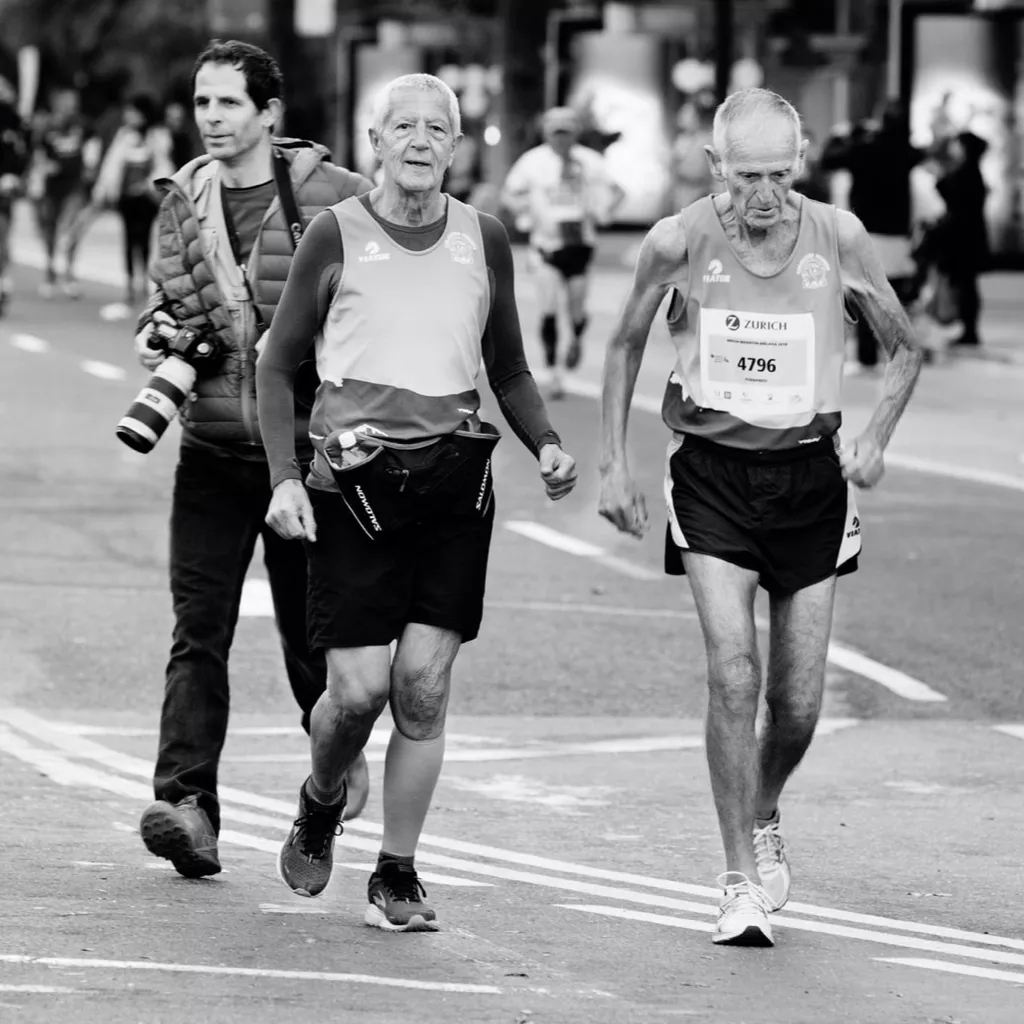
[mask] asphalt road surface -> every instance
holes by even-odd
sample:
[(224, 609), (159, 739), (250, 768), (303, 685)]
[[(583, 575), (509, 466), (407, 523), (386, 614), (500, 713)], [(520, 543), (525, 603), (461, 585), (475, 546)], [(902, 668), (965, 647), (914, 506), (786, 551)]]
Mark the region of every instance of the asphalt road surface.
[[(498, 512), (484, 631), (457, 662), (446, 765), (417, 863), (443, 929), (435, 935), (389, 935), (362, 926), (366, 877), (379, 845), (383, 725), (368, 747), (375, 782), (366, 814), (339, 840), (335, 877), (321, 900), (294, 898), (276, 877), (274, 857), (288, 829), (309, 756), (283, 676), (259, 553), (251, 568), (232, 659), (233, 719), (223, 763), (222, 876), (190, 883), (147, 854), (135, 831), (149, 788), (171, 619), (166, 577), (167, 520), (177, 427), (146, 457), (117, 442), (112, 429), (145, 379), (132, 354), (130, 321), (110, 319), (118, 280), (116, 235), (104, 219), (86, 242), (82, 299), (38, 300), (35, 240), (20, 238), (16, 297), (0, 326), (0, 778), (4, 887), (0, 915), (0, 1019), (5, 1023), (264, 1022), (294, 1019), (440, 1024), (628, 1024), (678, 1020), (733, 1024), (1019, 1024), (1024, 1018), (1024, 870), (1019, 849), (1024, 819), (1024, 470), (1023, 369), (1017, 357), (1015, 280), (989, 282), (988, 356), (927, 367), (912, 409), (896, 434), (883, 486), (859, 499), (866, 546), (860, 572), (841, 581), (822, 729), (783, 801), (794, 872), (794, 902), (775, 918), (777, 946), (770, 950), (718, 949), (710, 942), (721, 856), (702, 747), (704, 655), (686, 583), (662, 576), (664, 428), (655, 412), (670, 362), (663, 331), (656, 330), (638, 388), (630, 435), (634, 468), (648, 495), (654, 525), (643, 543), (620, 537), (596, 515), (597, 390), (603, 344), (629, 281), (621, 240), (606, 241), (586, 362), (552, 416), (582, 468), (579, 490), (561, 504), (547, 502), (531, 461), (508, 430), (497, 452)], [(866, 420), (878, 381), (851, 377), (846, 397), (851, 428)], [(525, 278), (520, 311), (529, 335), (537, 318)]]

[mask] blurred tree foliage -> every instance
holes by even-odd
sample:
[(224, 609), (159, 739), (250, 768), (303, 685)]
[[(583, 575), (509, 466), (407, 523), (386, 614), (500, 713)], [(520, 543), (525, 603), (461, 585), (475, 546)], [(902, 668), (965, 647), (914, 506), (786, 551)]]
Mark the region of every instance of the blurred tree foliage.
[(81, 88), (85, 104), (96, 109), (117, 101), (126, 89), (149, 91), (162, 98), (179, 90), (190, 78), (192, 61), (206, 41), (206, 0), (0, 0), (0, 17), (5, 45), (15, 48), (25, 45), (38, 45), (42, 56), (41, 101), (50, 86), (66, 83)]

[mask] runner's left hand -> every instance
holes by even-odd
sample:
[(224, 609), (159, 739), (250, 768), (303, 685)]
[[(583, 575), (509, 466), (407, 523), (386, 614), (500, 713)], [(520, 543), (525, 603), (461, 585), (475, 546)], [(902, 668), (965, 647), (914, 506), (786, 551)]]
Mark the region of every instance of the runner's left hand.
[(552, 500), (558, 500), (568, 495), (575, 487), (577, 476), (575, 460), (555, 444), (546, 444), (539, 452), (539, 464), (540, 474), (545, 485), (548, 497)]
[(844, 478), (861, 488), (871, 488), (880, 481), (885, 471), (883, 449), (871, 434), (865, 433), (856, 438), (850, 446), (841, 448), (839, 455)]

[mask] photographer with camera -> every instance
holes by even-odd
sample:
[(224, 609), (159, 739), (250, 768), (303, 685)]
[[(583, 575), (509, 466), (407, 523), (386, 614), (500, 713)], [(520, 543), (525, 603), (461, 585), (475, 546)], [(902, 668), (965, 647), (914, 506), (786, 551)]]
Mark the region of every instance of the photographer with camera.
[[(306, 637), (306, 564), (302, 548), (285, 542), (263, 523), (272, 494), (256, 410), (255, 365), (285, 283), (302, 227), (320, 211), (373, 187), (365, 178), (329, 163), (327, 150), (313, 143), (272, 137), (281, 109), (282, 77), (277, 64), (267, 52), (243, 42), (214, 40), (195, 62), (193, 77), (195, 119), (207, 152), (158, 184), (166, 192), (159, 210), (157, 252), (150, 271), (157, 288), (141, 319), (136, 344), (141, 363), (155, 373), (118, 428), (119, 437), (138, 451), (150, 451), (176, 413), (183, 427), (170, 520), (170, 581), (176, 622), (167, 670), (154, 786), (156, 801), (142, 815), (139, 832), (152, 853), (170, 860), (180, 874), (194, 878), (219, 872), (217, 769), (229, 721), (228, 656), (238, 616), (243, 584), (257, 538), (262, 536), (265, 560), (288, 677), (308, 731), (310, 712), (326, 686), (324, 652), (310, 652)], [(312, 361), (303, 366), (295, 398), (295, 439), (299, 461), (312, 459), (307, 425), (316, 381)], [(349, 817), (358, 814), (366, 798), (367, 776), (364, 759), (349, 772)]]

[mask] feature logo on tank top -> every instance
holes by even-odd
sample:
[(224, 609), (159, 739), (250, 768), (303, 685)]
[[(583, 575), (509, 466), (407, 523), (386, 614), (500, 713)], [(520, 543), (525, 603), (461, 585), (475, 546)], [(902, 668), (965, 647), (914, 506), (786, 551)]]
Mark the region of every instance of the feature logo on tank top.
[(831, 269), (825, 258), (815, 253), (809, 253), (800, 260), (797, 266), (797, 273), (802, 277), (804, 289), (819, 289), (825, 287), (828, 283), (828, 275)]
[(376, 262), (379, 261), (390, 260), (390, 253), (381, 253), (379, 243), (375, 241), (370, 241), (365, 245), (364, 255), (358, 257), (358, 261), (362, 263)]
[(731, 275), (723, 273), (724, 268), (722, 262), (717, 259), (712, 259), (708, 265), (707, 272), (703, 277), (703, 283), (729, 283), (731, 280)]
[(444, 244), (449, 251), (454, 262), (468, 265), (474, 263), (474, 252), (477, 246), (469, 236), (461, 232), (453, 231), (446, 238)]

